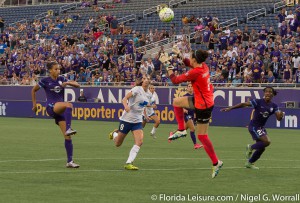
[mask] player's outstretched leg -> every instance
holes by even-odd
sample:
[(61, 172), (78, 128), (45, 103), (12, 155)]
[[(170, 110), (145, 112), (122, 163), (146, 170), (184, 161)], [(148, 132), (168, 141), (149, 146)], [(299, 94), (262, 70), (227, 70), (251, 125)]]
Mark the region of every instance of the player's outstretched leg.
[(181, 107), (174, 106), (174, 109), (175, 117), (177, 121), (178, 125), (178, 129), (174, 132), (173, 132), (172, 136), (169, 136), (168, 140), (175, 140), (182, 137), (186, 137), (187, 133), (185, 129), (184, 114), (183, 108)]
[(198, 138), (203, 145), (204, 148), (207, 154), (210, 158), (213, 164), (212, 171), (212, 178), (214, 178), (218, 175), (219, 171), (222, 167), (223, 166), (223, 162), (219, 160), (218, 159), (216, 154), (214, 150), (214, 148), (208, 136), (209, 135), (198, 135)]
[(67, 162), (66, 167), (69, 168), (78, 168), (81, 166), (79, 165), (75, 163), (74, 164), (73, 157), (73, 147), (72, 140), (70, 139), (65, 139), (65, 147), (67, 155)]
[(58, 121), (57, 123), (59, 126), (61, 130), (61, 131), (64, 135), (65, 142), (64, 143), (66, 151), (67, 157), (67, 162), (66, 167), (69, 168), (78, 168), (81, 166), (75, 163), (74, 164), (73, 157), (73, 147), (72, 140), (70, 136), (65, 135), (66, 127), (66, 123), (63, 119), (62, 121)]
[(71, 138), (70, 140), (65, 140), (65, 146), (67, 154), (68, 159), (67, 162), (66, 167), (69, 168), (79, 168), (80, 166), (80, 165), (75, 163), (73, 160), (73, 146)]
[(129, 156), (124, 167), (127, 170), (138, 170), (139, 168), (133, 165), (133, 163), (142, 145), (143, 141), (143, 131), (141, 126), (137, 125), (136, 128), (138, 130), (134, 130), (132, 131), (133, 133), (135, 143), (130, 151)]
[[(260, 169), (253, 164), (261, 157), (261, 156), (265, 150), (265, 143), (262, 141), (257, 141), (256, 143), (251, 146), (248, 145), (247, 147), (247, 151), (246, 154), (248, 151), (249, 158), (245, 164), (245, 167), (251, 169)], [(252, 154), (253, 149), (254, 150), (256, 151)], [(251, 153), (252, 155), (251, 157)]]

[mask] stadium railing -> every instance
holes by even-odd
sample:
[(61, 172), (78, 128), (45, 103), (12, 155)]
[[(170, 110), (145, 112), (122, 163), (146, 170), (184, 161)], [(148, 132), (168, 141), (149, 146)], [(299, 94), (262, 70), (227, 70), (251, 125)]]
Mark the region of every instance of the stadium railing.
[(294, 0), (287, 0), (285, 1), (280, 1), (273, 4), (273, 12), (276, 13), (277, 11), (278, 10), (287, 6), (294, 6), (295, 3)]
[(49, 6), (49, 4), (53, 5), (57, 5), (68, 4), (76, 2), (80, 2), (80, 0), (66, 0), (62, 1), (52, 0), (47, 0), (43, 1), (41, 0), (37, 1), (21, 0), (5, 0), (7, 1), (3, 1), (2, 5), (0, 0), (0, 7), (10, 7), (27, 6)]
[(68, 10), (74, 9), (78, 7), (80, 7), (78, 6), (82, 3), (80, 2), (76, 2), (78, 3), (69, 4), (62, 6), (59, 8), (59, 14), (61, 14)]
[(149, 44), (148, 44), (144, 46), (136, 48), (139, 50), (143, 50), (141, 51), (145, 50), (148, 51), (155, 48), (155, 49), (159, 48), (160, 50), (160, 47), (171, 43), (174, 42), (174, 38), (173, 37), (169, 38), (166, 38), (162, 40)]
[(23, 19), (16, 22), (12, 23), (11, 24), (10, 22), (9, 27), (14, 27), (14, 25), (16, 25), (18, 23), (27, 23), (27, 19)]
[[(212, 83), (213, 86), (219, 88), (217, 89), (224, 88), (250, 88), (248, 89), (256, 88), (263, 88), (269, 86), (276, 88), (298, 88), (300, 87), (300, 83), (233, 83), (235, 84), (229, 83)], [(127, 82), (121, 81), (123, 82), (94, 82), (94, 84), (91, 83), (93, 82), (77, 82), (81, 85), (87, 87), (101, 87), (112, 86), (116, 86), (120, 87), (125, 86), (131, 87), (135, 85), (135, 82)], [(178, 85), (175, 85), (171, 82), (158, 82), (154, 80), (150, 82), (155, 86), (160, 87), (170, 86), (171, 87), (182, 87), (180, 86), (186, 87), (187, 83), (182, 83)], [(9, 80), (5, 81), (0, 81), (0, 86), (34, 86), (32, 85), (20, 85), (19, 83), (15, 84), (14, 84)], [(39, 80), (48, 76), (39, 76), (37, 81), (35, 81), (35, 85)]]
[(143, 10), (143, 18), (147, 17), (149, 14), (156, 13), (159, 5), (155, 6), (154, 6), (147, 9)]
[(218, 24), (218, 28), (220, 28), (222, 24), (223, 27), (230, 26), (228, 27), (233, 26), (235, 25), (238, 26), (239, 22), (237, 17), (230, 19), (225, 21)]
[(124, 24), (128, 22), (135, 21), (136, 19), (136, 15), (134, 14), (130, 14), (132, 15), (128, 15), (118, 19), (120, 25), (120, 23), (123, 23)]
[(189, 1), (187, 0), (170, 0), (169, 5), (170, 8), (172, 8), (172, 7), (177, 5), (180, 4), (186, 3)]
[(248, 23), (250, 19), (254, 18), (258, 16), (264, 15), (265, 17), (267, 14), (267, 9), (263, 7), (264, 8), (258, 9), (257, 10), (247, 13), (247, 15), (246, 22)]
[(48, 12), (44, 12), (39, 14), (35, 16), (34, 15), (34, 19), (40, 20), (46, 18), (46, 17), (48, 14)]

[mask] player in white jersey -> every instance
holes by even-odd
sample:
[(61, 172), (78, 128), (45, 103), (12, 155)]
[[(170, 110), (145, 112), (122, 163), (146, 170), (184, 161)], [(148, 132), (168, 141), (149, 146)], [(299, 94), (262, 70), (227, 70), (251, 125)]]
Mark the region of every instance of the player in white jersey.
[(126, 136), (130, 130), (133, 134), (134, 140), (134, 145), (130, 151), (128, 159), (124, 168), (128, 170), (138, 170), (138, 167), (134, 166), (133, 163), (138, 153), (143, 142), (143, 128), (142, 124), (143, 118), (142, 118), (145, 111), (145, 107), (149, 106), (149, 98), (148, 94), (149, 80), (147, 76), (143, 76), (142, 79), (137, 80), (136, 85), (128, 94), (123, 98), (122, 102), (124, 106), (124, 110), (122, 115), (120, 119), (119, 129), (114, 131), (109, 134), (110, 139), (114, 140), (115, 144), (117, 147), (121, 146)]
[(158, 97), (155, 91), (155, 87), (152, 85), (150, 85), (149, 88), (149, 99), (150, 107), (147, 107), (146, 110), (146, 116), (144, 116), (143, 125), (143, 127), (145, 127), (147, 122), (148, 122), (151, 120), (155, 121), (152, 129), (150, 133), (150, 134), (154, 139), (156, 138), (155, 134), (158, 127), (160, 123), (160, 119), (155, 113), (154, 109), (157, 108), (156, 105), (158, 102)]

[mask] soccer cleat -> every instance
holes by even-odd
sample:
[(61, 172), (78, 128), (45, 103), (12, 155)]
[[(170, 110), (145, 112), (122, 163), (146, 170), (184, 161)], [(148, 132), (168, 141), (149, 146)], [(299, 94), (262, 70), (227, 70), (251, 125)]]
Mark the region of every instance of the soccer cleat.
[(138, 170), (139, 168), (135, 166), (131, 163), (128, 163), (123, 167), (127, 170)]
[(175, 140), (182, 137), (186, 137), (187, 135), (187, 134), (186, 130), (180, 131), (178, 130), (171, 135), (171, 132), (169, 138), (167, 139), (171, 140)]
[(66, 165), (66, 168), (78, 168), (81, 166), (77, 164), (72, 161), (70, 162), (69, 161)]
[(246, 147), (246, 159), (249, 160), (251, 156), (253, 151), (251, 147), (251, 144), (248, 144)]
[(218, 159), (218, 164), (217, 165), (212, 167), (212, 178), (214, 178), (218, 175), (219, 171), (222, 167), (223, 166), (223, 162), (219, 160)]
[(70, 128), (65, 132), (66, 137), (67, 136), (75, 135), (77, 132), (77, 131)]
[(247, 161), (245, 165), (246, 168), (258, 170), (259, 168), (260, 167), (256, 167), (254, 164)]
[(194, 144), (194, 149), (198, 149), (203, 147), (203, 145), (199, 144)]
[(114, 129), (114, 131), (110, 132), (109, 135), (109, 139), (112, 140), (113, 140), (113, 134), (118, 131), (118, 129)]
[(154, 137), (152, 138), (155, 139), (157, 138), (155, 134), (156, 133), (150, 133), (150, 136)]

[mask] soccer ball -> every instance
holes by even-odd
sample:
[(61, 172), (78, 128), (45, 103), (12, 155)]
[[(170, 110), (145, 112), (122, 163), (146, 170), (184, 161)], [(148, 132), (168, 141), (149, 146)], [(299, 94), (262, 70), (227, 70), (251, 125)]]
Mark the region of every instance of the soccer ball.
[(174, 18), (174, 13), (172, 9), (168, 8), (164, 8), (160, 10), (159, 13), (160, 20), (163, 22), (171, 22)]

